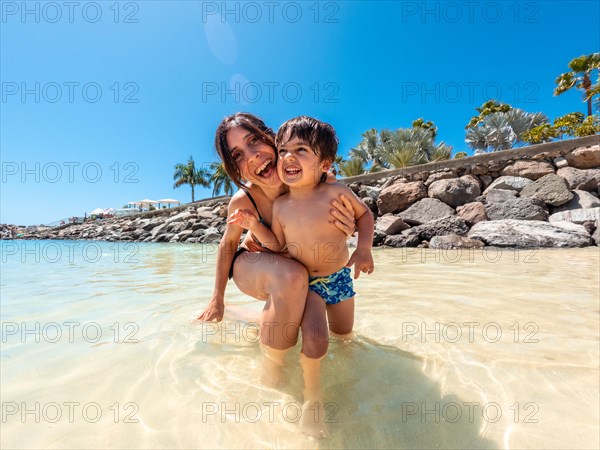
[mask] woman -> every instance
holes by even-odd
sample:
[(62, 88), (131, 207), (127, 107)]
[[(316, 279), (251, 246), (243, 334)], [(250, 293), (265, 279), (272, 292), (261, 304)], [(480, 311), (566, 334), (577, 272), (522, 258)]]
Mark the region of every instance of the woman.
[[(283, 351), (295, 345), (307, 295), (308, 277), (306, 269), (296, 261), (281, 255), (268, 252), (248, 235), (238, 251), (239, 241), (244, 228), (228, 224), (219, 245), (215, 285), (210, 303), (198, 319), (205, 321), (222, 321), (224, 310), (224, 296), (228, 275), (242, 292), (255, 298), (266, 301), (261, 317), (261, 343), (271, 349)], [(232, 198), (228, 206), (229, 215), (237, 209), (254, 209), (265, 223), (271, 223), (273, 201), (288, 189), (279, 179), (276, 168), (276, 152), (273, 131), (260, 119), (248, 113), (238, 113), (224, 119), (216, 129), (215, 146), (230, 178), (241, 188)], [(332, 222), (348, 235), (354, 231), (354, 221), (350, 203), (344, 198), (340, 198), (340, 202), (334, 202), (332, 210)]]

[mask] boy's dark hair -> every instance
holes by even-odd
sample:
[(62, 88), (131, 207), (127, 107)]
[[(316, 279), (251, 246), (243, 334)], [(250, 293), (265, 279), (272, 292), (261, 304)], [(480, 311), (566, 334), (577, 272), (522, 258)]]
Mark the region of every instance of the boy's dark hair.
[(300, 116), (289, 120), (282, 124), (277, 133), (275, 140), (277, 148), (283, 146), (292, 139), (296, 137), (306, 142), (315, 153), (319, 156), (321, 161), (328, 160), (332, 163), (335, 161), (338, 147), (338, 140), (334, 128), (329, 124), (307, 116)]
[(234, 183), (240, 188), (242, 184), (240, 171), (235, 161), (227, 144), (226, 136), (228, 131), (238, 126), (243, 128), (252, 133), (257, 139), (273, 148), (274, 156), (276, 159), (277, 155), (275, 144), (275, 134), (272, 129), (267, 126), (261, 118), (249, 113), (239, 112), (235, 114), (227, 117), (222, 120), (217, 129), (215, 135), (215, 147), (223, 163), (225, 170)]

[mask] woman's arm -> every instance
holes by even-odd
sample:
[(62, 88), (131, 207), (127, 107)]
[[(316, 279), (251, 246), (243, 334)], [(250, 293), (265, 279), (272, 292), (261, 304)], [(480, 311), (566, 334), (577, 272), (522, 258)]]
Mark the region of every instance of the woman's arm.
[[(224, 296), (229, 272), (234, 255), (237, 249), (241, 234), (244, 230), (236, 225), (227, 224), (224, 234), (219, 243), (217, 256), (215, 282), (213, 291), (210, 302), (204, 311), (198, 318), (198, 320), (207, 321), (218, 321), (222, 320), (224, 312)], [(234, 197), (229, 204), (228, 209), (238, 206), (243, 206), (238, 199)]]

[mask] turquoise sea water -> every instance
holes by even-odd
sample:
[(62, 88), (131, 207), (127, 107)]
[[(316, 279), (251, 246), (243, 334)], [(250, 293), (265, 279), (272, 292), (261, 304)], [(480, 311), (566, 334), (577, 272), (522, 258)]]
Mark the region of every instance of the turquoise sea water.
[(225, 320), (220, 325), (195, 323), (193, 316), (203, 309), (212, 293), (216, 247), (211, 245), (38, 241), (1, 241), (1, 348), (2, 448), (314, 448), (599, 448), (599, 249), (494, 250), (448, 252), (414, 249), (374, 249), (376, 272), (357, 281), (355, 340), (349, 344), (333, 339), (322, 369), (330, 438), (314, 442), (298, 430), (302, 383), (297, 347), (288, 356), (285, 371), (289, 383), (278, 391), (259, 383), (261, 359), (254, 322), (263, 303), (244, 296), (229, 282)]

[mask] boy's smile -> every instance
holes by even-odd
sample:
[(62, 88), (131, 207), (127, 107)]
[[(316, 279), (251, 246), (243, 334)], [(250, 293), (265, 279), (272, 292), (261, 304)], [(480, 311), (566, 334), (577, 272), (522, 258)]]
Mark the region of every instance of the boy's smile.
[(278, 151), (279, 155), (279, 159), (277, 167), (280, 179), (286, 184), (296, 187), (305, 186), (313, 186), (318, 184), (322, 173), (327, 171), (328, 164), (324, 161), (320, 161), (320, 157), (312, 150), (306, 142), (296, 137), (282, 145)]

